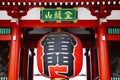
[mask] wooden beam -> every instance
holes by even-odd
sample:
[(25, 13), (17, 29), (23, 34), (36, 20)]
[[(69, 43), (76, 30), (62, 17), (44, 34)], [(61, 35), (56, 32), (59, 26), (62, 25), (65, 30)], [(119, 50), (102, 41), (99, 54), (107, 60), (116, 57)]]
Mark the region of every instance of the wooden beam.
[(0, 20), (0, 27), (11, 27), (11, 23), (10, 20)]
[(110, 41), (120, 41), (120, 35), (107, 35), (107, 40)]
[[(55, 28), (59, 27), (64, 28), (97, 28), (98, 24), (98, 20), (78, 20), (78, 22), (74, 23), (70, 22), (72, 23), (68, 22), (63, 22), (59, 23), (53, 22), (47, 22), (43, 23), (39, 21), (41, 20), (20, 20), (21, 27), (24, 28)], [(120, 27), (120, 20), (108, 20), (107, 24), (108, 25), (104, 27)], [(10, 20), (0, 20), (0, 27), (12, 27), (11, 24)]]
[(107, 20), (107, 24), (106, 27), (120, 27), (120, 20)]
[(11, 39), (11, 35), (0, 35), (0, 41), (10, 41)]
[(58, 27), (63, 28), (96, 28), (97, 26), (97, 20), (77, 20), (79, 21), (75, 23), (73, 22), (63, 22), (59, 23), (55, 22), (46, 22), (44, 23), (39, 21), (41, 20), (21, 20), (21, 26), (25, 28), (34, 28), (32, 27), (37, 28), (60, 28)]

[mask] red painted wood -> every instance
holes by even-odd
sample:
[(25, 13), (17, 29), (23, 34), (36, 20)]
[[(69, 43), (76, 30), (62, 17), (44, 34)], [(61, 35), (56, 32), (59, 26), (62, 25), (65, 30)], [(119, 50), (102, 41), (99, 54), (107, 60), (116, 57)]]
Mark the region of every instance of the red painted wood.
[(0, 27), (11, 27), (11, 23), (10, 20), (0, 20)]
[(110, 76), (109, 65), (109, 61), (108, 50), (108, 46), (107, 39), (103, 40), (102, 37), (105, 36), (106, 38), (106, 28), (105, 30), (106, 23), (104, 22), (98, 27), (97, 32), (97, 40), (98, 46), (97, 44), (98, 48), (98, 57), (99, 71), (100, 80), (110, 80)]
[[(14, 22), (11, 23), (11, 24), (13, 28), (12, 29), (12, 34), (11, 38), (12, 38), (11, 40), (10, 51), (9, 66), (8, 75), (8, 80), (18, 80), (19, 70), (19, 64), (20, 50), (20, 31), (18, 25)], [(13, 41), (13, 36), (16, 36), (16, 40), (14, 40)]]
[(120, 41), (120, 35), (107, 35), (107, 40), (112, 41)]
[[(96, 28), (97, 24), (97, 20), (78, 20), (78, 22), (77, 23), (67, 22), (55, 23), (57, 22), (48, 22), (44, 23), (39, 21), (41, 20), (22, 20), (21, 22), (21, 26), (25, 28), (34, 28), (32, 27), (37, 28), (58, 28), (56, 27), (65, 28)], [(33, 23), (34, 23), (34, 24), (33, 25)], [(63, 26), (63, 24), (64, 24), (64, 25)]]
[[(53, 22), (43, 23), (39, 21), (41, 20), (21, 20), (20, 23), (21, 23), (21, 27), (26, 28), (55, 28), (59, 27), (68, 28), (97, 28), (98, 22), (97, 20), (78, 20), (78, 22), (76, 23), (70, 23), (66, 22), (65, 24), (65, 22), (59, 23)], [(120, 27), (120, 20), (108, 20), (107, 25), (104, 27)], [(0, 27), (13, 27), (9, 25), (11, 25), (11, 24), (10, 20), (0, 20)]]
[(109, 20), (108, 19), (107, 24), (105, 27), (120, 27), (120, 20)]
[(0, 35), (0, 41), (10, 41), (11, 39), (11, 35)]

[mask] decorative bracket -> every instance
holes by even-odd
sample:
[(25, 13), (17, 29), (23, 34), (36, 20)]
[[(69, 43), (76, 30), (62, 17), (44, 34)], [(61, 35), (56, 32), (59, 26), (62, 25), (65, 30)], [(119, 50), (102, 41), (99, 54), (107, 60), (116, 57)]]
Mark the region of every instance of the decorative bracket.
[(98, 6), (100, 7), (90, 7), (89, 10), (90, 10), (92, 15), (97, 17), (99, 19), (100, 18), (104, 18), (110, 15), (111, 15), (112, 8), (111, 10), (110, 8), (103, 5)]
[(21, 18), (23, 16), (27, 15), (27, 13), (29, 9), (30, 8), (24, 7), (15, 6), (11, 8), (12, 9), (7, 10), (9, 16), (13, 17), (14, 18)]

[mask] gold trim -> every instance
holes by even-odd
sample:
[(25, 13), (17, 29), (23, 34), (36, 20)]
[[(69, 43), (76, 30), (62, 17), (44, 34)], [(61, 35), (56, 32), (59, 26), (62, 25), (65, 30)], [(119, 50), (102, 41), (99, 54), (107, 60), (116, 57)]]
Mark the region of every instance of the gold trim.
[(72, 8), (76, 11), (78, 11), (78, 8), (76, 7)]
[(44, 10), (45, 8), (44, 7), (40, 7), (40, 10)]
[(42, 23), (46, 22), (45, 21), (41, 19), (40, 22)]
[(60, 7), (55, 8), (58, 10), (59, 10), (63, 9)]
[(61, 20), (56, 20), (57, 23), (61, 23)]
[(72, 22), (76, 23), (78, 22), (78, 21), (77, 19)]

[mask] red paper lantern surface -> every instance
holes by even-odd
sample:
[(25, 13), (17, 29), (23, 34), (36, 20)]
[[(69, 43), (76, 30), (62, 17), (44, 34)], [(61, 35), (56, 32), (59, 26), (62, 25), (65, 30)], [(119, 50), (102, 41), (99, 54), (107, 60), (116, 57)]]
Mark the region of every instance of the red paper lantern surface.
[(55, 32), (47, 34), (40, 39), (38, 43), (37, 52), (37, 61), (39, 72), (44, 76), (50, 78), (70, 78), (75, 76), (79, 74), (81, 70), (82, 66), (83, 57), (82, 52), (82, 46), (81, 42), (78, 37), (70, 33), (62, 32)]

